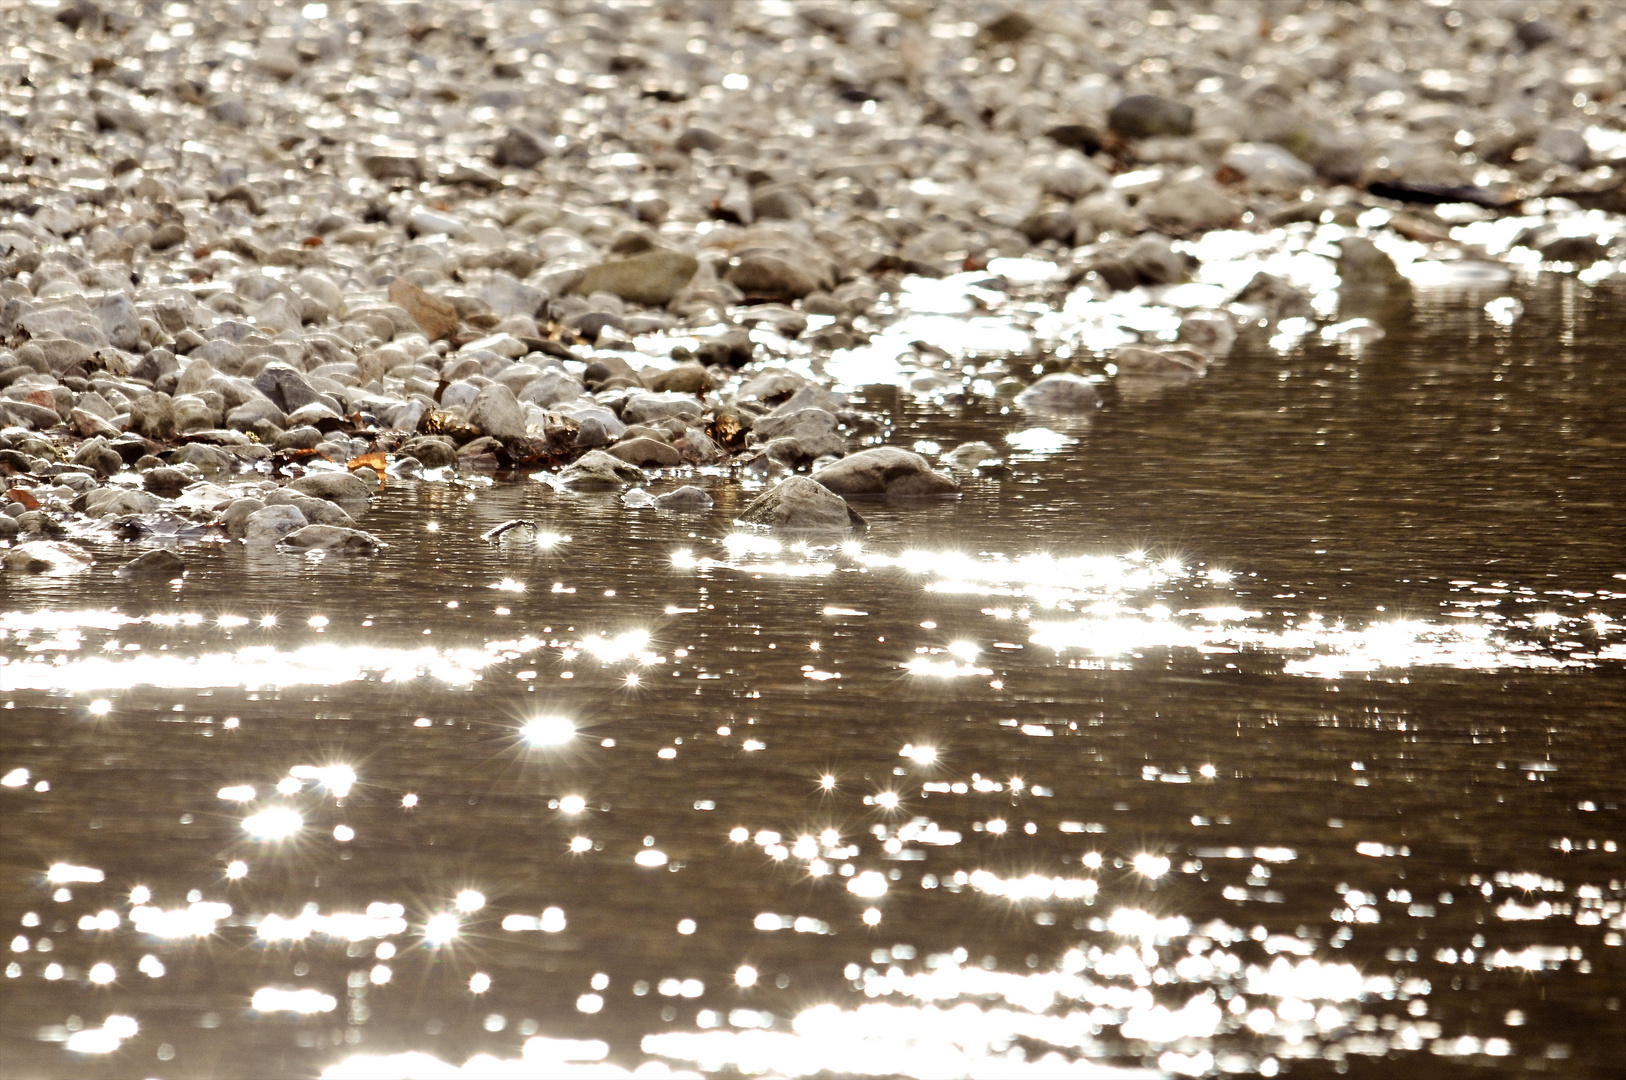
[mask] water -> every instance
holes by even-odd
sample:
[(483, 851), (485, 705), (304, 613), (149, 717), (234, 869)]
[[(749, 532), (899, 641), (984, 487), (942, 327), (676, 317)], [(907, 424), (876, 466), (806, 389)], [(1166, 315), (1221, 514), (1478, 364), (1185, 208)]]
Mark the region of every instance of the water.
[[(726, 523), (750, 493), (709, 475), (718, 510), (699, 520), (623, 510), (613, 496), (567, 496), (526, 480), (489, 487), (394, 482), (365, 524), (393, 546), (373, 560), (254, 555), (237, 546), (191, 551), (184, 586), (114, 578), (112, 545), (85, 574), (4, 579), (0, 680), (0, 918), (11, 941), (0, 1007), (4, 1075), (197, 1077), (449, 1075), (475, 1054), (469, 1075), (607, 1075), (614, 1070), (1106, 1076), (1114, 1069), (1196, 1074), (1612, 1076), (1626, 1035), (1620, 725), (1626, 694), (1626, 418), (1618, 295), (1555, 278), (1433, 293), (1377, 314), (1389, 336), (1364, 346), (1250, 334), (1205, 380), (1121, 390), (1092, 425), (1044, 422), (876, 386), (871, 402), (895, 410), (893, 444), (991, 442), (1003, 456), (952, 503), (862, 507), (872, 527), (860, 544), (802, 547), (732, 539)], [(489, 544), (479, 534), (514, 516), (537, 522)]]

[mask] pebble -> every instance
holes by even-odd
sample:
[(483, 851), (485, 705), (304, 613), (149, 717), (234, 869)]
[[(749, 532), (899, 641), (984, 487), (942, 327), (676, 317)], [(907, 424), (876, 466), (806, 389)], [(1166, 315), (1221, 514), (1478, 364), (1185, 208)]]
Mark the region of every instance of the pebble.
[[(324, 5), (214, 7), (203, 24), (178, 4), (111, 13), (91, 3), (17, 7), (7, 62), (28, 74), (28, 106), (0, 136), (0, 465), (39, 482), (43, 506), (0, 515), (7, 553), (90, 526), (274, 541), (309, 528), (344, 530), (393, 489), (375, 481), (521, 466), (564, 488), (618, 490), (700, 465), (725, 476), (815, 468), (820, 482), (854, 494), (953, 493), (955, 481), (887, 439), (885, 408), (834, 391), (823, 364), (883, 339), (920, 278), (955, 276), (994, 317), (1049, 305), (1040, 322), (1110, 303), (1159, 305), (1180, 330), (1097, 348), (1060, 336), (1084, 364), (1112, 364), (1118, 387), (1178, 385), (1232, 351), (1240, 319), (1331, 321), (1304, 281), (1265, 272), (1198, 310), (1162, 298), (1214, 286), (1213, 230), (1246, 229), (1307, 259), (1334, 259), (1343, 286), (1333, 338), (1372, 340), (1382, 327), (1358, 321), (1412, 291), (1393, 254), (1421, 244), (1435, 257), (1491, 260), (1457, 223), (1529, 216), (1510, 257), (1585, 276), (1613, 275), (1626, 189), (1618, 23), (1595, 15), (1582, 36), (1556, 8), (1447, 5), (1395, 34), (1388, 9), (1325, 5), (1282, 18), (1254, 3), (1232, 15), (1105, 5), (1059, 19), (1040, 6), (967, 11), (932, 0), (873, 6), (802, 6), (782, 18), (749, 5), (721, 6), (669, 36), (661, 20), (622, 8), (419, 5), (426, 37), (390, 17), (336, 48), (350, 15)], [(1081, 416), (1134, 401), (1073, 373), (1032, 380), (1024, 363), (958, 372), (964, 346), (949, 339), (904, 374), (911, 392), (951, 403), (982, 395), (1028, 412)], [(972, 443), (941, 458), (969, 484), (995, 451)], [(796, 475), (774, 489), (797, 506), (816, 497)], [(685, 486), (655, 499), (699, 507), (707, 493)], [(609, 34), (617, 53), (600, 67), (592, 48)], [(333, 470), (373, 452), (381, 469)], [(412, 78), (389, 76), (411, 52)]]

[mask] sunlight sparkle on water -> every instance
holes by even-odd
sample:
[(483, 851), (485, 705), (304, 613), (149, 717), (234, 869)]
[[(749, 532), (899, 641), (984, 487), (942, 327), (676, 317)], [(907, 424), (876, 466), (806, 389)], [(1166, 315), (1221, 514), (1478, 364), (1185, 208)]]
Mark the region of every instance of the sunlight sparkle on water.
[(243, 829), (256, 839), (263, 841), (272, 841), (284, 839), (298, 833), (304, 824), (303, 817), (297, 812), (285, 806), (272, 806), (245, 819), (242, 823)]
[(559, 746), (568, 742), (574, 737), (576, 730), (574, 725), (570, 720), (560, 717), (538, 717), (527, 722), (521, 729), (521, 734), (528, 743), (534, 746)]
[(449, 944), (460, 936), (461, 923), (456, 914), (449, 912), (441, 912), (430, 917), (425, 924), (423, 932), (425, 943), (432, 948), (439, 948)]
[(64, 863), (55, 863), (50, 866), (46, 874), (46, 880), (52, 884), (91, 884), (103, 882), (106, 874), (100, 869)]

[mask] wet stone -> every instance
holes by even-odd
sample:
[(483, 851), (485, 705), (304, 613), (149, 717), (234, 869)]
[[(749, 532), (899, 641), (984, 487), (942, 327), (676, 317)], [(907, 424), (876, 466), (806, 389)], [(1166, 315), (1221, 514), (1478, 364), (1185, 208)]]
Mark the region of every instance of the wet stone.
[(805, 477), (792, 476), (756, 498), (742, 510), (737, 520), (741, 523), (788, 530), (846, 530), (864, 528), (864, 520), (849, 507), (844, 499), (816, 481)]
[(922, 455), (893, 447), (876, 447), (857, 452), (826, 466), (813, 474), (813, 479), (835, 493), (846, 496), (923, 497), (957, 495), (960, 487), (957, 481), (934, 470)]

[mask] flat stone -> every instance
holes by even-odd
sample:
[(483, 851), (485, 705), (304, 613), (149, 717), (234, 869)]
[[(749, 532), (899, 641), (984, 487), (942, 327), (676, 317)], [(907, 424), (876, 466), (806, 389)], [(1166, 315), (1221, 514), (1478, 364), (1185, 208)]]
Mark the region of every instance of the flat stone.
[(654, 498), (654, 506), (661, 510), (677, 513), (700, 513), (708, 511), (714, 506), (714, 500), (705, 491), (693, 485), (686, 485)]
[(639, 437), (617, 443), (606, 450), (608, 454), (622, 461), (639, 466), (667, 467), (681, 464), (681, 454), (669, 444), (647, 437)]
[(455, 306), (450, 301), (437, 297), (400, 277), (390, 283), (388, 293), (390, 301), (404, 310), (416, 325), (421, 328), (431, 341), (450, 338), (458, 326), (458, 318)]
[(862, 529), (865, 524), (862, 518), (848, 506), (844, 499), (819, 483), (805, 477), (791, 476), (750, 503), (736, 520), (740, 523), (790, 530), (839, 530)]
[(308, 551), (315, 550), (345, 553), (368, 554), (375, 553), (386, 546), (374, 536), (360, 530), (329, 525), (314, 524), (303, 527), (282, 538), (281, 546), (296, 550)]
[(166, 549), (156, 549), (145, 553), (118, 568), (117, 573), (121, 575), (159, 575), (172, 578), (185, 572), (185, 563), (179, 555)]
[(672, 393), (645, 393), (632, 395), (625, 402), (621, 411), (622, 422), (629, 424), (643, 424), (668, 417), (693, 418), (703, 415), (704, 409), (700, 402), (691, 395)]
[(695, 258), (679, 252), (656, 250), (646, 252), (624, 259), (609, 261), (587, 269), (573, 291), (586, 295), (598, 292), (607, 292), (631, 302), (653, 307), (666, 305), (693, 277), (699, 265)]

